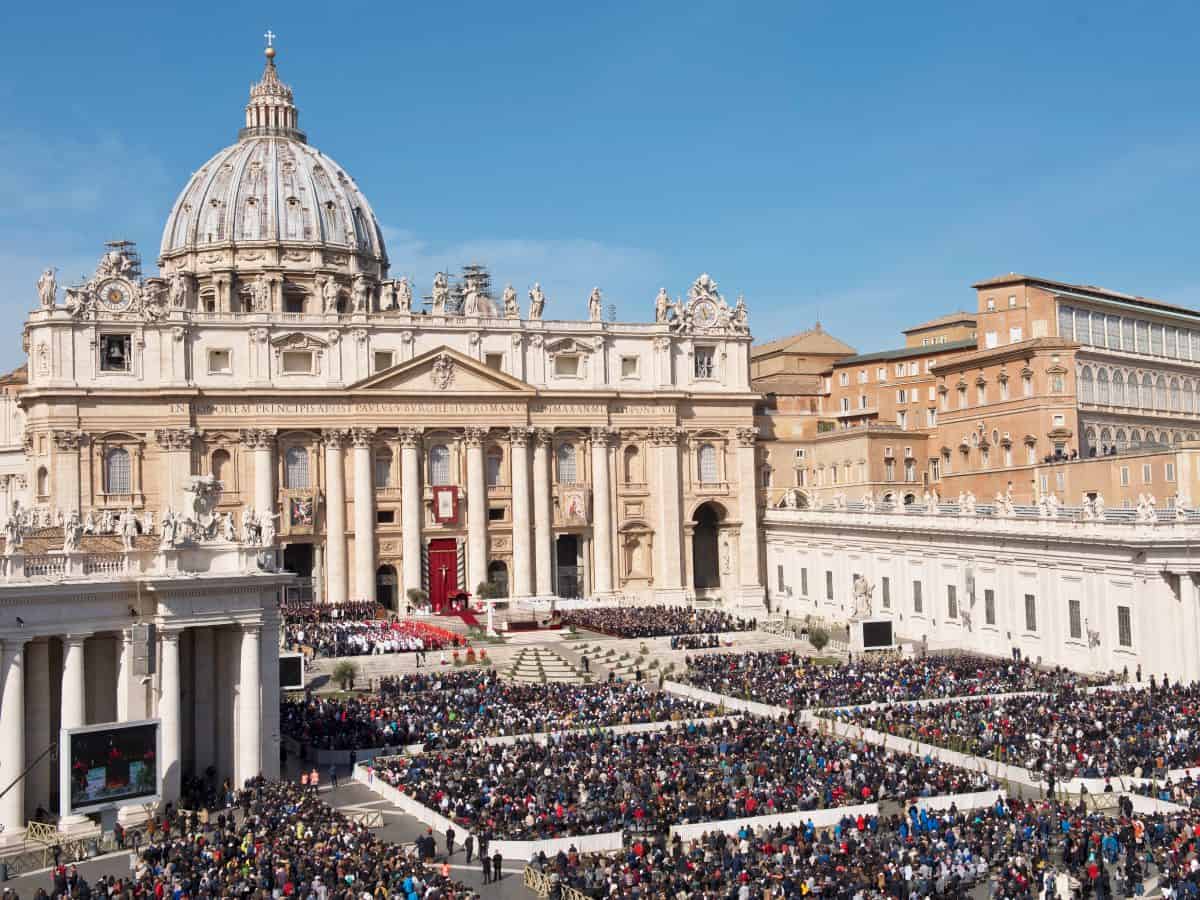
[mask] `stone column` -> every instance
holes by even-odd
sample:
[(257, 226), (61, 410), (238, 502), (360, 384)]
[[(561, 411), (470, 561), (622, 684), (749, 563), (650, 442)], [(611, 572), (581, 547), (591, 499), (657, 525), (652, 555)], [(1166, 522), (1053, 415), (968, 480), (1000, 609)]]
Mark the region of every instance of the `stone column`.
[(656, 501), (658, 512), (655, 539), (656, 562), (653, 581), (655, 598), (669, 602), (678, 602), (684, 598), (682, 575), (681, 548), (682, 529), (680, 508), (681, 502), (679, 456), (679, 443), (683, 430), (673, 425), (652, 428), (651, 437), (655, 459), (655, 474), (657, 478)]
[(275, 471), (274, 452), (275, 439), (273, 430), (253, 428), (242, 430), (240, 434), (242, 444), (250, 450), (253, 458), (254, 484), (254, 509), (258, 512), (274, 513), (277, 501), (274, 480)]
[(261, 700), (260, 625), (242, 625), (238, 690), (238, 723), (236, 757), (237, 763), (236, 785), (240, 788), (247, 779), (257, 776), (262, 770), (261, 748), (262, 742)]
[(355, 598), (375, 603), (376, 599), (375, 521), (374, 500), (375, 493), (372, 452), (373, 428), (357, 427), (351, 429), (351, 439), (353, 444), (354, 478)]
[(554, 595), (552, 580), (552, 501), (549, 465), (549, 451), (553, 441), (553, 433), (547, 429), (536, 429), (533, 468), (534, 512), (534, 534), (536, 569), (536, 592), (538, 596), (545, 597)]
[(466, 446), (467, 474), (467, 518), (468, 530), (467, 563), (468, 583), (465, 589), (474, 594), (479, 583), (487, 580), (488, 538), (487, 533), (487, 518), (488, 500), (483, 455), (483, 443), (487, 434), (487, 428), (468, 426), (464, 431), (464, 442)]
[(398, 433), (401, 445), (402, 509), (402, 559), (403, 581), (398, 604), (406, 603), (408, 590), (421, 588), (422, 583), (421, 568), (422, 490), (420, 478), (420, 457), (421, 431), (416, 428), (404, 428)]
[(739, 541), (740, 573), (739, 606), (764, 606), (765, 591), (761, 581), (761, 558), (757, 522), (758, 513), (757, 500), (757, 467), (756, 444), (759, 429), (750, 426), (737, 429), (738, 451), (737, 449), (739, 514), (741, 520)]
[[(79, 727), (86, 724), (85, 697), (85, 641), (91, 635), (84, 633), (63, 634), (63, 654), (60, 715), (60, 724), (63, 729)], [(60, 818), (60, 830), (68, 831), (89, 821), (84, 816), (66, 814), (70, 798), (68, 792), (62, 792), (60, 799), (62, 814)], [(60, 747), (60, 754), (68, 748)]]
[(264, 777), (277, 780), (280, 775), (280, 745), (279, 668), (280, 620), (277, 609), (269, 607), (264, 610), (261, 643), (261, 679), (262, 731), (261, 765)]
[(510, 594), (515, 597), (529, 597), (533, 588), (530, 534), (529, 458), (528, 453), (529, 428), (523, 427), (511, 427), (509, 432), (512, 479), (512, 505), (513, 575)]
[(196, 724), (194, 731), (194, 757), (196, 774), (202, 775), (208, 767), (216, 764), (216, 730), (211, 726), (217, 714), (215, 702), (216, 649), (214, 645), (214, 630), (208, 626), (191, 629), (193, 640), (193, 717)]
[[(48, 748), (53, 740), (51, 732), (51, 683), (49, 661), (49, 644), (47, 638), (35, 638), (26, 645), (24, 653), (25, 699), (25, 751), (28, 765)], [(56, 779), (58, 775), (54, 760), (47, 757), (27, 775), (25, 785), (27, 817), (34, 812), (39, 804), (49, 809), (52, 779)]]
[(116, 706), (116, 720), (122, 722), (130, 720), (130, 694), (132, 678), (133, 654), (133, 646), (132, 633), (130, 629), (123, 629), (119, 634), (117, 639)]
[(80, 511), (81, 488), (80, 465), (80, 448), (84, 437), (80, 432), (56, 429), (52, 433), (55, 449), (55, 463), (52, 489), (54, 494), (53, 504), (69, 518), (71, 513)]
[(3, 827), (0, 839), (5, 844), (19, 842), (23, 837), (25, 820), (25, 782), (17, 780), (25, 767), (25, 735), (24, 640), (10, 636), (4, 639), (0, 653), (0, 677), (3, 681), (0, 697), (0, 790), (11, 787), (0, 800), (0, 823)]
[(334, 429), (327, 429), (322, 432), (322, 440), (325, 451), (325, 513), (327, 556), (326, 581), (327, 587), (326, 598), (329, 603), (341, 604), (347, 601), (347, 574), (346, 504), (343, 448), (347, 432)]
[(159, 629), (160, 645), (160, 678), (158, 704), (158, 716), (160, 720), (161, 786), (164, 803), (178, 801), (181, 787), (181, 746), (180, 651), (179, 644), (181, 629)]
[(612, 554), (613, 540), (610, 475), (610, 448), (618, 435), (616, 429), (606, 426), (592, 427), (592, 488), (593, 510), (592, 533), (594, 576), (594, 593), (602, 598), (610, 596), (613, 591), (613, 559)]

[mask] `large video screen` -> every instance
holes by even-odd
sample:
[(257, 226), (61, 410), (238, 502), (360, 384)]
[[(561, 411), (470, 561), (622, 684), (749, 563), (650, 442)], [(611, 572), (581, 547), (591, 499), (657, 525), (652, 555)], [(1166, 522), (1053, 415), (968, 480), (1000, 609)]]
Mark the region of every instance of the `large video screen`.
[(294, 654), (280, 654), (279, 661), (280, 689), (287, 691), (304, 690), (304, 659), (302, 654), (296, 653)]
[(874, 622), (864, 622), (862, 626), (863, 630), (863, 645), (865, 649), (889, 648), (893, 646), (892, 625), (891, 621), (878, 621)]
[(69, 782), (70, 811), (74, 813), (92, 811), (105, 807), (157, 796), (159, 791), (158, 755), (159, 721), (154, 720), (129, 723), (118, 723), (63, 731), (65, 745), (64, 776)]

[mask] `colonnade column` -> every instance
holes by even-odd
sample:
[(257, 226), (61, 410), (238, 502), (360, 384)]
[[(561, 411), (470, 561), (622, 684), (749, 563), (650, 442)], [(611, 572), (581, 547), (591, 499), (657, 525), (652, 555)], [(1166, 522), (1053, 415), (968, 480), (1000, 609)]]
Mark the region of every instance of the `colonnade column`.
[(356, 427), (351, 429), (351, 438), (353, 445), (354, 475), (354, 514), (356, 599), (368, 601), (373, 605), (376, 601), (376, 587), (374, 487), (372, 449), (374, 428)]
[(613, 541), (609, 453), (617, 434), (616, 429), (606, 426), (596, 426), (591, 429), (592, 443), (592, 483), (593, 505), (592, 537), (594, 568), (594, 592), (602, 598), (611, 595), (613, 590), (613, 568), (612, 551)]
[(677, 426), (660, 426), (652, 429), (651, 436), (656, 465), (654, 470), (658, 480), (656, 495), (658, 513), (655, 540), (656, 563), (654, 574), (654, 592), (657, 599), (676, 601), (684, 598), (681, 557), (682, 541), (679, 457), (679, 442), (683, 433)]
[(552, 503), (549, 467), (549, 449), (553, 441), (553, 433), (547, 429), (536, 429), (533, 469), (534, 515), (534, 540), (536, 575), (536, 594), (541, 597), (554, 595), (552, 577)]
[(276, 780), (280, 775), (280, 744), (279, 665), (280, 621), (278, 610), (269, 608), (264, 610), (260, 649), (261, 661), (262, 746), (261, 751), (261, 766), (264, 777)]
[(761, 581), (760, 545), (758, 540), (757, 471), (756, 443), (759, 429), (753, 427), (737, 428), (738, 447), (737, 452), (739, 515), (741, 520), (739, 540), (740, 576), (739, 605), (748, 606), (764, 606), (765, 591)]
[(513, 574), (511, 595), (515, 597), (528, 597), (532, 591), (532, 568), (530, 538), (530, 514), (528, 441), (530, 434), (528, 427), (511, 427), (509, 433), (512, 479), (512, 502)]
[(249, 779), (258, 775), (262, 770), (261, 747), (261, 697), (260, 625), (242, 625), (239, 668), (237, 754), (236, 784), (239, 788)]
[[(51, 698), (52, 692), (49, 659), (49, 638), (39, 637), (31, 640), (24, 649), (24, 677), (26, 693), (25, 736), (25, 749), (27, 764), (33, 761), (49, 747), (53, 740), (51, 730)], [(53, 761), (48, 757), (29, 772), (25, 780), (27, 816), (43, 803), (48, 809), (52, 780), (57, 778), (57, 769)], [(0, 730), (6, 727), (0, 721)]]
[(469, 426), (464, 429), (464, 440), (466, 447), (467, 475), (467, 522), (468, 526), (467, 563), (468, 584), (465, 589), (474, 594), (479, 583), (487, 580), (488, 539), (487, 534), (488, 499), (483, 456), (483, 443), (487, 434), (487, 428)]
[(192, 685), (194, 720), (196, 724), (194, 731), (194, 756), (196, 773), (202, 773), (210, 766), (216, 766), (216, 730), (211, 726), (217, 714), (216, 703), (216, 687), (218, 683), (216, 676), (216, 649), (214, 643), (214, 631), (210, 626), (191, 629), (193, 644), (194, 675)]
[(0, 824), (3, 828), (0, 840), (7, 843), (22, 839), (25, 821), (25, 784), (18, 779), (25, 766), (25, 762), (24, 639), (9, 636), (3, 640), (0, 652), (0, 677), (4, 678), (0, 692), (0, 790), (12, 786), (0, 800)]
[[(159, 629), (160, 643), (160, 679), (157, 715), (160, 719), (161, 789), (164, 802), (174, 802), (179, 798), (181, 786), (181, 732), (180, 665), (179, 644), (181, 629)], [(209, 727), (212, 723), (201, 723), (203, 727)]]
[(422, 432), (417, 428), (402, 428), (398, 434), (401, 445), (402, 537), (402, 560), (403, 580), (398, 605), (406, 602), (408, 590), (422, 588), (421, 567), (422, 489), (420, 479), (420, 465), (419, 450)]
[(347, 575), (346, 502), (343, 448), (347, 435), (343, 430), (327, 429), (322, 432), (325, 462), (325, 517), (327, 554), (326, 581), (326, 598), (329, 603), (341, 604), (347, 601)]
[[(85, 649), (84, 644), (90, 633), (71, 633), (62, 636), (63, 650), (60, 714), (60, 724), (63, 729), (77, 728), (86, 724), (85, 694)], [(68, 792), (63, 792), (60, 798), (60, 807), (63, 813), (60, 819), (60, 830), (68, 830), (87, 821), (86, 816), (66, 815), (70, 798)], [(60, 747), (60, 753), (66, 751), (66, 747)]]

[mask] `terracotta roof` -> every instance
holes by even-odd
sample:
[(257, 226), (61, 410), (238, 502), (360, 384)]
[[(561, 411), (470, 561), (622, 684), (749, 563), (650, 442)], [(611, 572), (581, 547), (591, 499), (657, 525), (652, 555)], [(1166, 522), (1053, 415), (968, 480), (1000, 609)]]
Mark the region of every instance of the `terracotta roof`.
[(1200, 315), (1200, 311), (1195, 309), (1149, 298), (1128, 294), (1094, 285), (1075, 284), (1016, 273), (1010, 273), (972, 284), (973, 288), (980, 289), (1027, 282), (1054, 291), (1066, 291), (1094, 295), (1098, 300), (1110, 299), (1195, 317)]
[(763, 393), (788, 394), (819, 394), (823, 392), (823, 381), (822, 376), (818, 375), (795, 373), (774, 373), (768, 375), (753, 377), (752, 386), (754, 390)]
[(17, 368), (6, 374), (0, 375), (0, 385), (19, 384), (28, 384), (28, 370), (27, 363)]
[(788, 351), (830, 355), (849, 355), (857, 352), (854, 348), (825, 331), (818, 322), (813, 328), (752, 347), (752, 358), (777, 352)]
[(936, 318), (903, 330), (902, 333), (906, 334), (961, 322), (977, 323), (976, 314), (960, 310)]
[(860, 355), (839, 360), (834, 364), (838, 367), (855, 365), (868, 362), (891, 360), (930, 355), (939, 355), (951, 352), (977, 349), (977, 341), (973, 339), (951, 341), (943, 344), (915, 347), (908, 347)]

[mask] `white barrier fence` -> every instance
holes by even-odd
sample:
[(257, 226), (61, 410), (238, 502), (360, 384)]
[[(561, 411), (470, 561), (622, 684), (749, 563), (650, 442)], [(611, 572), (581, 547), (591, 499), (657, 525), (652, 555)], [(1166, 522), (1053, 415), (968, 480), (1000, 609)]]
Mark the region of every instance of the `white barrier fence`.
[(735, 698), (672, 681), (664, 681), (662, 688), (666, 692), (733, 710), (750, 713), (757, 716), (776, 719), (789, 713), (786, 708)]

